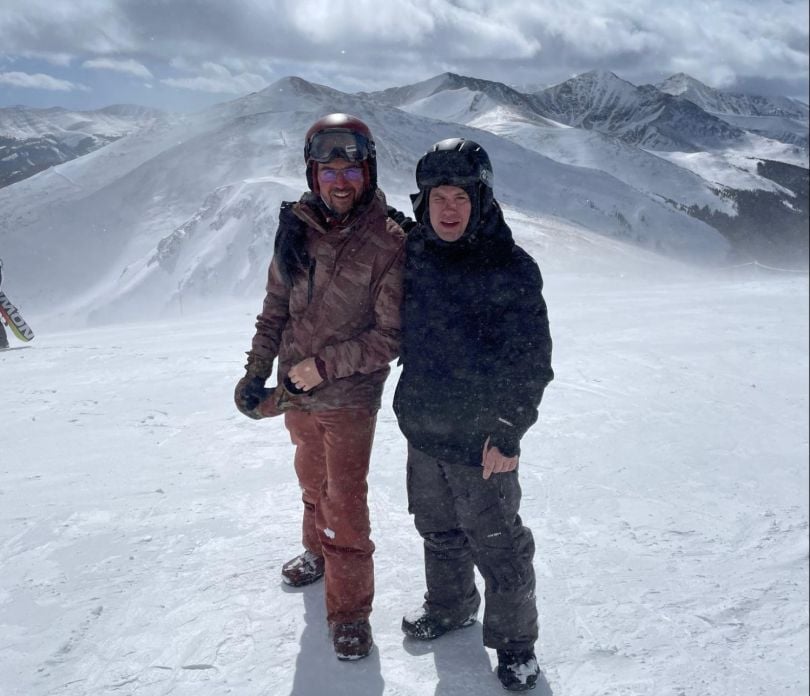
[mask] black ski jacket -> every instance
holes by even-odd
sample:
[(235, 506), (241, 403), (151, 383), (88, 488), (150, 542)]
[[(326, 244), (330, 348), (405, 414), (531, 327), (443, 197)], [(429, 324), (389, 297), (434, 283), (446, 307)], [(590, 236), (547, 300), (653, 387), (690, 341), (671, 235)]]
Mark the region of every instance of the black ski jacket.
[(552, 347), (546, 305), (542, 295), (543, 280), (536, 262), (517, 245), (497, 203), (493, 204), (474, 231), (451, 243), (440, 240), (428, 224), (418, 224), (410, 230), (407, 241), (404, 286), (403, 334), (400, 362), (403, 368), (394, 396), (394, 409), (402, 432), (413, 447), (441, 460), (480, 466), (486, 437), (507, 456), (519, 455), (521, 438), (537, 418), (544, 389), (554, 376), (551, 366)]

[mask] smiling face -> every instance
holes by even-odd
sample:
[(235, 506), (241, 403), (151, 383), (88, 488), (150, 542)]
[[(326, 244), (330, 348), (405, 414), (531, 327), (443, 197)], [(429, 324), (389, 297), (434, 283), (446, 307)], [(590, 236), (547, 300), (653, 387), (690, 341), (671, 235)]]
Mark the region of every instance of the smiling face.
[(438, 237), (444, 241), (453, 242), (457, 240), (464, 234), (471, 216), (471, 201), (469, 195), (460, 187), (444, 185), (431, 188), (428, 200), (430, 222)]
[(348, 161), (341, 159), (335, 159), (327, 163), (321, 163), (317, 165), (318, 186), (320, 195), (325, 204), (333, 211), (339, 215), (344, 215), (350, 211), (361, 197), (365, 187), (365, 178), (362, 163)]

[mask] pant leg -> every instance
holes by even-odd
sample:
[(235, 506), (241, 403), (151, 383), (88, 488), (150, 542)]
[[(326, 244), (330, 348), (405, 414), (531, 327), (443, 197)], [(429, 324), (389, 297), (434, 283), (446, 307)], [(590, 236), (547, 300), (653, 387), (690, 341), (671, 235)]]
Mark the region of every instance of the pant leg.
[(368, 618), (372, 610), (374, 591), (373, 543), (370, 537), (370, 523), (367, 499), (367, 478), (376, 423), (376, 410), (364, 409), (343, 409), (312, 414), (322, 430), (326, 467), (326, 478), (316, 510), (316, 517), (325, 563), (325, 582), (327, 617), (330, 622), (349, 622)]
[(484, 480), (478, 468), (452, 464), (448, 466), (450, 485), (454, 492), (460, 523), (472, 547), (475, 562), (485, 582), (485, 609), (483, 625), (484, 646), (496, 649), (520, 650), (533, 647), (538, 635), (538, 616), (535, 593), (536, 582), (533, 564), (535, 547), (531, 531), (524, 526), (518, 513), (520, 504), (521, 494), (517, 471), (492, 475), (489, 480)]
[(461, 529), (454, 507), (454, 497), (445, 475), (444, 468), (448, 465), (409, 446), (407, 466), (407, 487), (409, 512), (414, 515), (415, 526), (423, 540), (426, 587), (425, 606), (428, 611), (451, 622), (461, 621), (478, 609), (480, 597), (475, 586), (473, 554), (465, 532)]
[(316, 418), (311, 413), (292, 410), (284, 414), (285, 424), (296, 447), (294, 458), (294, 464), (300, 487), (304, 507), (302, 525), (302, 543), (304, 548), (320, 556), (322, 555), (321, 538), (316, 526), (316, 509), (326, 482), (326, 461), (322, 430)]

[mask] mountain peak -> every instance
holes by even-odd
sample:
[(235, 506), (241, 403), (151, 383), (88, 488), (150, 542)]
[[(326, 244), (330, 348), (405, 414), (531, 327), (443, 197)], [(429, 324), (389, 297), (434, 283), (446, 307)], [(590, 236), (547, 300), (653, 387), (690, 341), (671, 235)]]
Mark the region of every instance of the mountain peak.
[(597, 69), (578, 74), (562, 82), (540, 91), (563, 90), (612, 92), (617, 91), (637, 91), (637, 87), (631, 83), (621, 78), (611, 71), (601, 69)]
[(312, 104), (319, 103), (326, 99), (339, 101), (347, 95), (329, 87), (310, 82), (297, 76), (286, 76), (274, 82), (261, 90), (215, 105), (207, 110), (208, 114), (223, 118), (231, 118), (242, 117), (271, 110), (300, 108), (302, 99)]
[(631, 84), (621, 78), (611, 71), (600, 69), (596, 69), (579, 74), (572, 79), (577, 80), (587, 80), (606, 83), (617, 82)]
[(473, 89), (477, 89), (477, 85), (482, 81), (448, 71), (435, 76), (415, 85), (409, 87), (419, 87), (428, 88), (436, 92), (448, 89), (458, 89), (466, 87)]
[(314, 95), (322, 93), (325, 90), (329, 90), (330, 88), (310, 82), (298, 76), (291, 75), (281, 78), (258, 92), (260, 94), (265, 93), (288, 92), (297, 95)]
[(690, 91), (702, 91), (711, 90), (712, 88), (706, 85), (695, 78), (685, 73), (681, 72), (672, 75), (656, 86), (659, 90), (675, 96), (679, 96)]
[(568, 92), (581, 94), (602, 95), (624, 95), (624, 98), (632, 98), (640, 90), (637, 86), (621, 78), (611, 71), (598, 69), (582, 73), (546, 89), (536, 94), (560, 92)]
[(754, 94), (738, 93), (713, 88), (684, 73), (678, 73), (671, 76), (655, 87), (662, 92), (691, 101), (709, 113), (731, 116), (771, 116), (797, 120), (800, 125), (804, 125), (805, 135), (795, 141), (803, 146), (806, 141), (806, 124), (808, 120), (808, 111), (807, 106), (784, 97), (768, 97)]

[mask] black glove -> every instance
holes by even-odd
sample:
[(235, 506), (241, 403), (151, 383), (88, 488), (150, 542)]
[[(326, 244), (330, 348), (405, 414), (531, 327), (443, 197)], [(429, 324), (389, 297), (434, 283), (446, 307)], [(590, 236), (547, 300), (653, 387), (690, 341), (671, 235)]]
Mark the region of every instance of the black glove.
[(249, 417), (255, 419), (260, 419), (262, 416), (255, 410), (258, 406), (273, 390), (265, 388), (266, 378), (256, 376), (246, 375), (237, 383), (234, 394), (234, 400), (237, 408), (240, 412)]
[(414, 220), (408, 217), (402, 212), (389, 205), (387, 207), (387, 216), (393, 220), (407, 233), (417, 224)]
[(490, 447), (497, 447), (500, 452), (506, 457), (510, 457), (519, 456), (521, 452), (520, 445), (520, 439), (516, 434), (497, 431), (492, 433), (489, 443)]
[(490, 447), (497, 447), (502, 454), (507, 457), (519, 456), (521, 452), (520, 443), (523, 432), (518, 429), (515, 425), (502, 418), (498, 418), (498, 421), (490, 434)]

